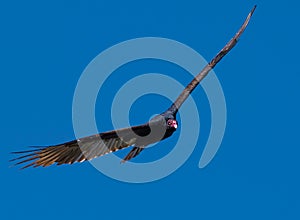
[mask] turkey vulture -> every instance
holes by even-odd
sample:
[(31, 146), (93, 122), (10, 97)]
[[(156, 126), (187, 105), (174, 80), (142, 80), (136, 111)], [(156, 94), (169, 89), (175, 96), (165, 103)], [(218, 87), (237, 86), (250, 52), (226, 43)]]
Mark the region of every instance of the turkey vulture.
[(178, 110), (191, 93), (197, 86), (200, 82), (230, 50), (234, 47), (247, 26), (253, 13), (255, 12), (256, 6), (254, 6), (243, 24), (235, 35), (225, 46), (203, 69), (186, 87), (172, 105), (164, 112), (156, 116), (146, 123), (141, 125), (112, 131), (105, 132), (56, 145), (41, 147), (35, 147), (31, 150), (16, 152), (12, 152), (20, 156), (10, 161), (16, 161), (16, 165), (27, 163), (27, 164), (21, 168), (44, 166), (45, 167), (56, 163), (57, 165), (66, 164), (71, 164), (88, 160), (122, 149), (133, 146), (131, 150), (122, 161), (125, 162), (137, 156), (140, 152), (144, 150), (147, 145), (160, 141), (171, 136), (178, 126), (176, 119), (176, 115)]

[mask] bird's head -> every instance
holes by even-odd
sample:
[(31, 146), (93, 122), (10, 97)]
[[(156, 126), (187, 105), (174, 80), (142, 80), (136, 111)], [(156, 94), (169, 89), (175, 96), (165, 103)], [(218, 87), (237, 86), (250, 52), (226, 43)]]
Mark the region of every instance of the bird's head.
[(167, 123), (168, 128), (176, 130), (178, 126), (177, 121), (174, 119), (169, 119), (168, 118)]

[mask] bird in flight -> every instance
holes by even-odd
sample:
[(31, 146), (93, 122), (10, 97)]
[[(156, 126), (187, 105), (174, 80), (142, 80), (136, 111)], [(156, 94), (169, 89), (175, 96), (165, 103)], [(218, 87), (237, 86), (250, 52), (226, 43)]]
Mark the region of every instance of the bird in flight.
[(24, 164), (22, 168), (43, 166), (44, 167), (54, 164), (60, 165), (63, 164), (72, 164), (75, 162), (82, 162), (88, 160), (132, 146), (134, 146), (129, 153), (123, 158), (122, 163), (135, 157), (143, 151), (147, 145), (158, 142), (171, 136), (176, 130), (178, 126), (176, 119), (176, 115), (179, 109), (184, 102), (201, 81), (216, 65), (237, 43), (240, 37), (246, 28), (256, 8), (255, 5), (236, 34), (224, 47), (201, 71), (186, 87), (181, 93), (173, 104), (164, 112), (151, 119), (146, 123), (141, 125), (105, 132), (64, 143), (61, 144), (41, 147), (34, 147), (30, 150), (15, 152), (18, 156), (10, 161), (15, 161), (15, 165)]

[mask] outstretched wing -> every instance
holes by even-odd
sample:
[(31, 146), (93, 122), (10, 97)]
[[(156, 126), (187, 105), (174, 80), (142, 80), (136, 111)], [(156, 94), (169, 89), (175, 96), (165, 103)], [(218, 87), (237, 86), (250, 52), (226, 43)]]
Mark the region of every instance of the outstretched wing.
[(148, 124), (137, 126), (102, 133), (86, 137), (61, 144), (51, 146), (43, 147), (34, 147), (35, 149), (25, 151), (15, 152), (12, 153), (16, 154), (20, 154), (20, 156), (10, 161), (17, 161), (16, 165), (25, 163), (29, 163), (21, 168), (26, 168), (31, 166), (36, 167), (41, 166), (45, 167), (56, 163), (57, 165), (66, 164), (72, 164), (75, 162), (81, 162), (95, 158), (118, 150), (123, 149), (136, 144), (138, 137), (148, 135), (150, 132), (150, 128)]
[(195, 77), (186, 87), (181, 93), (176, 100), (171, 106), (168, 110), (174, 114), (176, 114), (181, 106), (189, 96), (192, 92), (207, 75), (218, 63), (226, 54), (228, 54), (231, 49), (236, 45), (239, 39), (245, 30), (256, 8), (256, 4), (250, 12), (247, 17), (243, 24), (235, 35), (222, 49)]

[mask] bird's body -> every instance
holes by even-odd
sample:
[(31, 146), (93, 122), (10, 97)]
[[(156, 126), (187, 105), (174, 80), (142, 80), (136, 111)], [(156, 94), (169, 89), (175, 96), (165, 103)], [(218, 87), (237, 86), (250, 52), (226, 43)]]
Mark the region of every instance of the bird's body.
[(169, 137), (174, 133), (178, 126), (176, 119), (176, 115), (180, 107), (200, 82), (208, 73), (236, 44), (239, 38), (244, 31), (256, 7), (256, 5), (249, 14), (247, 18), (237, 33), (213, 59), (204, 68), (187, 86), (168, 110), (154, 117), (148, 122), (142, 125), (105, 132), (82, 138), (61, 144), (42, 147), (35, 147), (31, 150), (23, 151), (14, 153), (22, 155), (12, 160), (13, 161), (20, 160), (15, 164), (29, 163), (22, 168), (30, 167), (47, 166), (54, 164), (60, 165), (63, 164), (71, 164), (75, 162), (80, 162), (88, 160), (122, 149), (133, 146), (132, 150), (127, 154), (123, 161), (128, 161), (136, 156), (148, 145), (160, 141)]

